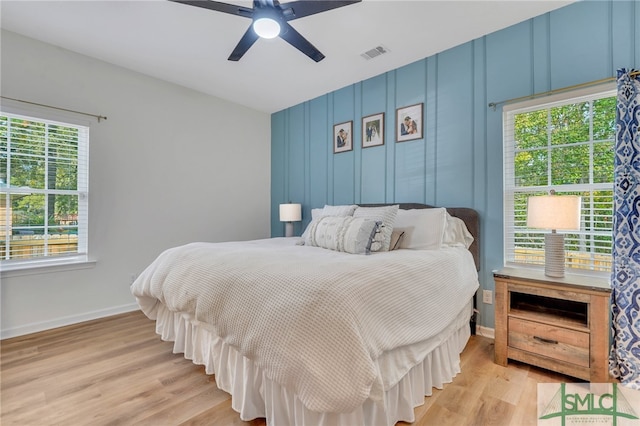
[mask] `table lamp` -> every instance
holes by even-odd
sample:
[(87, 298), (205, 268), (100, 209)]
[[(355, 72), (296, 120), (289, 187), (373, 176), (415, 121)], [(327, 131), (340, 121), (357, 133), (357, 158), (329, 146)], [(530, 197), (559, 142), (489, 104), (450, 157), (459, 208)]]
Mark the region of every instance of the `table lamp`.
[(285, 237), (292, 237), (294, 232), (293, 226), (293, 222), (301, 221), (301, 204), (291, 203), (285, 204), (279, 204), (279, 217), (281, 222), (285, 222)]
[(580, 218), (581, 196), (555, 195), (555, 191), (551, 190), (549, 195), (528, 197), (527, 220), (527, 226), (531, 228), (550, 229), (550, 233), (545, 234), (545, 275), (552, 277), (564, 277), (565, 262), (564, 241), (564, 235), (556, 232), (556, 230), (580, 230)]

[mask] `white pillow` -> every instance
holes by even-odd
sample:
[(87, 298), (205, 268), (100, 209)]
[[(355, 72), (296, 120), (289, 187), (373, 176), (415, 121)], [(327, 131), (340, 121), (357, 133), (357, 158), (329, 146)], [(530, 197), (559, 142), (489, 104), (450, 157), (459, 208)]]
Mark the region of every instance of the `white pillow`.
[(462, 219), (452, 216), (447, 213), (447, 223), (445, 229), (443, 240), (443, 246), (463, 246), (468, 249), (474, 241), (474, 239)]
[(353, 216), (354, 212), (358, 206), (356, 205), (325, 205), (323, 209), (321, 214), (325, 216)]
[(394, 224), (399, 207), (399, 205), (390, 205), (392, 206), (370, 207), (357, 207), (353, 215), (355, 217), (359, 217), (368, 218), (376, 221), (381, 222), (380, 231), (376, 237), (371, 247), (371, 251), (389, 251), (391, 242), (391, 236), (394, 228)]
[(420, 250), (429, 249), (439, 249), (443, 244), (445, 228), (447, 223), (447, 213), (445, 208), (429, 208), (423, 209), (398, 210), (394, 226), (394, 230), (399, 231), (404, 231), (404, 235), (400, 243), (400, 248), (405, 249), (416, 249)]
[(321, 208), (315, 208), (311, 210), (311, 216), (312, 220), (318, 219), (323, 216), (323, 209)]
[(305, 239), (305, 245), (315, 246), (338, 251), (356, 254), (369, 254), (374, 236), (377, 232), (379, 223), (373, 220), (364, 218), (355, 218), (351, 216), (324, 216), (312, 221), (309, 226), (307, 235)]

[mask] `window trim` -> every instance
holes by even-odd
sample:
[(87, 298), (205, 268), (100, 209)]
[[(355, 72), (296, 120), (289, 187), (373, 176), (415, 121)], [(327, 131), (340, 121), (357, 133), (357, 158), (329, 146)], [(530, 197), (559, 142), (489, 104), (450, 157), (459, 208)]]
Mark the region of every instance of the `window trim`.
[[(15, 276), (68, 270), (83, 269), (95, 266), (96, 260), (89, 259), (89, 165), (90, 157), (89, 152), (91, 128), (91, 122), (77, 114), (57, 111), (53, 111), (47, 108), (30, 105), (27, 109), (20, 103), (12, 101), (2, 102), (0, 114), (22, 117), (29, 120), (64, 126), (83, 127), (86, 134), (86, 142), (83, 147), (78, 146), (78, 161), (83, 156), (86, 169), (84, 180), (87, 185), (74, 191), (86, 204), (86, 218), (83, 235), (78, 235), (78, 248), (83, 248), (83, 252), (59, 256), (46, 256), (29, 259), (0, 259), (0, 277), (5, 278)], [(68, 192), (66, 189), (58, 192)]]
[[(514, 182), (509, 182), (509, 178), (515, 178), (515, 147), (508, 144), (508, 135), (512, 128), (513, 117), (517, 114), (552, 108), (557, 106), (593, 100), (595, 96), (599, 98), (615, 97), (617, 89), (615, 81), (574, 90), (566, 91), (542, 97), (537, 97), (519, 102), (509, 103), (503, 107), (503, 235), (503, 265), (539, 270), (544, 269), (544, 265), (514, 262), (508, 259), (508, 254), (515, 252), (515, 238), (509, 238), (509, 228), (514, 229), (514, 197), (516, 187)], [(565, 273), (573, 275), (599, 276), (606, 277), (610, 276), (610, 271), (596, 271), (587, 269), (567, 268)], [(571, 191), (588, 190), (593, 191), (599, 189), (612, 189), (609, 183), (596, 183), (592, 184), (571, 184)], [(549, 188), (549, 185), (526, 187), (528, 189), (518, 192), (534, 192)]]
[(93, 259), (89, 259), (88, 255), (79, 255), (77, 256), (69, 256), (50, 258), (41, 258), (31, 261), (27, 264), (23, 261), (19, 264), (10, 260), (4, 261), (0, 274), (0, 278), (10, 278), (19, 276), (51, 273), (92, 268), (96, 265), (97, 261)]

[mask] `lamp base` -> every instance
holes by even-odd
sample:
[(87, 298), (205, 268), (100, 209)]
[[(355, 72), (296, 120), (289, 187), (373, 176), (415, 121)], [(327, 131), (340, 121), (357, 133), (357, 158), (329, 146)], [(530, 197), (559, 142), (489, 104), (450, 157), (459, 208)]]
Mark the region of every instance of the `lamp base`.
[(545, 275), (551, 277), (564, 277), (565, 271), (564, 234), (552, 233), (545, 234)]
[(294, 235), (294, 226), (293, 222), (285, 222), (285, 237), (293, 237)]

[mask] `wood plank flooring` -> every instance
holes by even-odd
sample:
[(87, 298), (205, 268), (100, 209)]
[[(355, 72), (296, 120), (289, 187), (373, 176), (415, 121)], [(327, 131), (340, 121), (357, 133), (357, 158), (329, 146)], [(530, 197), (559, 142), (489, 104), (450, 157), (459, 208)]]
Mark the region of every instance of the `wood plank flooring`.
[[(155, 324), (139, 311), (1, 341), (0, 378), (0, 422), (3, 426), (94, 425), (265, 425), (263, 418), (244, 423), (231, 408), (230, 396), (216, 387), (214, 377), (206, 375), (203, 367), (194, 365), (179, 354), (172, 354), (172, 343), (162, 342), (154, 330)], [(417, 425), (536, 425), (537, 382), (575, 382), (571, 378), (516, 362), (510, 362), (507, 368), (493, 364), (493, 340), (473, 335), (461, 356), (462, 372), (452, 382), (425, 399), (425, 404), (415, 409)]]

